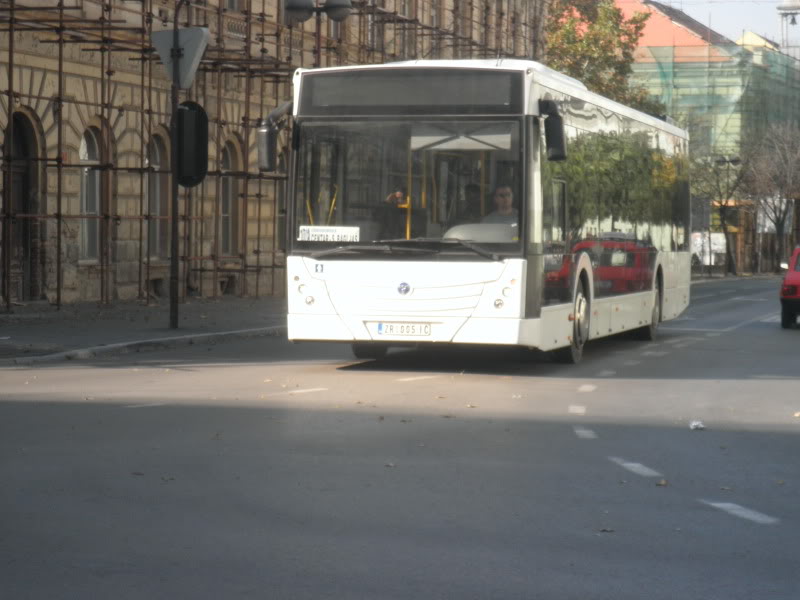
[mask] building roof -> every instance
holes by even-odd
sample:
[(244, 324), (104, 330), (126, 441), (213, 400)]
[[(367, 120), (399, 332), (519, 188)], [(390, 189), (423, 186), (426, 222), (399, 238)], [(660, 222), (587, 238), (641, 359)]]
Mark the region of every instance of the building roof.
[(643, 0), (643, 4), (649, 6), (663, 14), (674, 22), (684, 27), (708, 43), (716, 45), (735, 45), (735, 42), (704, 25), (679, 9), (673, 7), (662, 3), (651, 0)]

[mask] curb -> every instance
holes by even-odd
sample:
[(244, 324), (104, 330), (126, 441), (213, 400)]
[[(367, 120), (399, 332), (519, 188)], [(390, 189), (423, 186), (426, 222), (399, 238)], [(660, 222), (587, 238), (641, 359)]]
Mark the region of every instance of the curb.
[(12, 358), (0, 360), (0, 365), (28, 365), (36, 363), (86, 359), (98, 356), (165, 349), (178, 346), (256, 337), (276, 337), (286, 333), (286, 325), (277, 325), (260, 328), (247, 329), (157, 338), (99, 345), (90, 347), (37, 356)]

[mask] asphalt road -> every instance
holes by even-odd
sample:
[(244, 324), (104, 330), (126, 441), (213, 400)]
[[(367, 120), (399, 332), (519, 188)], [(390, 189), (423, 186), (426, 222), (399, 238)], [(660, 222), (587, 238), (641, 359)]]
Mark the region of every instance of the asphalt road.
[(0, 592), (3, 598), (517, 599), (786, 599), (800, 598), (799, 511), (800, 399), (797, 354), (800, 331), (780, 329), (776, 278), (714, 281), (693, 286), (693, 304), (682, 318), (664, 325), (658, 342), (646, 343), (620, 337), (590, 343), (579, 366), (559, 365), (540, 353), (482, 348), (393, 351), (382, 361), (355, 361), (346, 347), (320, 344), (293, 345), (274, 337), (77, 362), (0, 369)]

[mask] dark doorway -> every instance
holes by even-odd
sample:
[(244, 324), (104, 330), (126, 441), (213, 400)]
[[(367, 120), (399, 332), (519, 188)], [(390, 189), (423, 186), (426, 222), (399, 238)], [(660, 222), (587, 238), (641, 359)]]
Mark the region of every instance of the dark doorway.
[[(3, 254), (8, 253), (10, 261), (8, 272), (2, 275), (8, 279), (9, 292), (12, 300), (25, 301), (40, 299), (43, 293), (42, 276), (43, 249), (41, 237), (42, 228), (39, 219), (35, 217), (39, 212), (38, 194), (39, 190), (39, 163), (36, 159), (38, 151), (34, 129), (30, 119), (22, 113), (13, 114), (13, 132), (10, 140), (6, 130), (5, 140), (7, 155), (11, 156), (10, 164), (6, 169), (6, 179), (3, 196), (3, 211), (5, 216), (10, 217), (10, 225), (4, 229), (9, 234), (7, 240), (3, 239)], [(3, 266), (9, 265), (4, 259)]]

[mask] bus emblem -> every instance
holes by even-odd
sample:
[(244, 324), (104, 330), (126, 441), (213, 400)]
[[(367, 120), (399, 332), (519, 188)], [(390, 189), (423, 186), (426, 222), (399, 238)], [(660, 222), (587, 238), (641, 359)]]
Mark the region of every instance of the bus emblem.
[(398, 292), (402, 295), (406, 295), (410, 292), (411, 288), (409, 284), (404, 282), (398, 286)]

